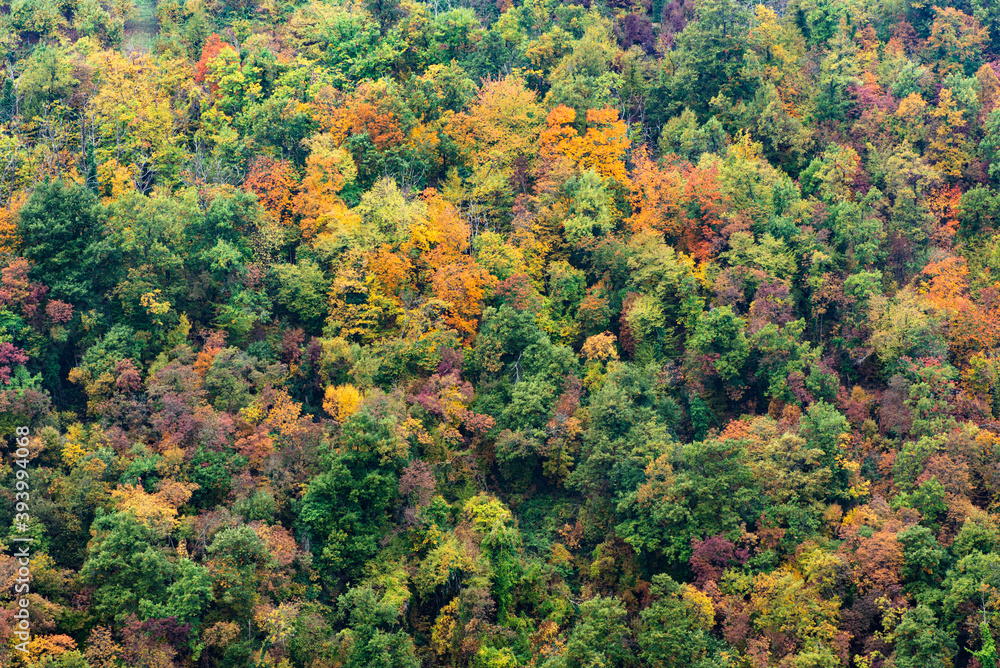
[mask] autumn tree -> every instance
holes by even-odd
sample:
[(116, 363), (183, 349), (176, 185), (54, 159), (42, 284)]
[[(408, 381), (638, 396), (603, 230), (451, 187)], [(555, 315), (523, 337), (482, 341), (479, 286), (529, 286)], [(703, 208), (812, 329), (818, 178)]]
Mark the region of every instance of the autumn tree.
[(530, 171), (535, 153), (535, 143), (543, 126), (543, 114), (535, 93), (526, 88), (522, 80), (511, 76), (486, 82), (466, 111), (453, 117), (448, 129), (472, 173), (466, 185), (464, 198), (469, 204), (471, 221), (476, 227), (499, 226), (498, 217), (512, 206), (515, 193), (511, 181), (516, 172)]
[(293, 211), (292, 200), (298, 184), (290, 164), (286, 161), (276, 161), (265, 156), (259, 156), (252, 161), (249, 172), (243, 185), (244, 190), (256, 194), (263, 207), (280, 222), (286, 225), (290, 223)]

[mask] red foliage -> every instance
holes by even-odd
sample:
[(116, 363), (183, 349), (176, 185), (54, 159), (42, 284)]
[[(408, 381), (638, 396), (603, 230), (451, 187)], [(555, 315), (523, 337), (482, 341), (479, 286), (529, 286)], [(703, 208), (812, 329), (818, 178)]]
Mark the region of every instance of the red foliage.
[(399, 493), (405, 499), (410, 499), (413, 505), (418, 508), (425, 506), (429, 503), (435, 490), (436, 482), (432, 469), (427, 463), (421, 460), (413, 460), (403, 471), (399, 480)]
[(792, 309), (793, 303), (787, 283), (775, 280), (768, 280), (757, 288), (754, 298), (750, 306), (749, 313), (748, 329), (749, 333), (755, 333), (767, 324), (772, 323), (783, 326), (792, 320)]
[(717, 581), (725, 570), (731, 565), (743, 565), (749, 557), (749, 551), (744, 548), (739, 549), (731, 542), (720, 535), (709, 537), (704, 540), (700, 540), (696, 538), (692, 540), (692, 555), (689, 562), (696, 577), (696, 583), (701, 585), (709, 581)]
[(139, 390), (141, 383), (141, 377), (140, 373), (135, 367), (131, 359), (126, 358), (117, 362), (115, 367), (116, 385), (119, 391), (135, 392)]
[(543, 306), (542, 299), (531, 283), (529, 277), (522, 272), (511, 276), (497, 285), (494, 294), (501, 302), (508, 304), (517, 311), (528, 311), (532, 313), (538, 313)]
[(629, 292), (625, 297), (620, 316), (619, 323), (619, 342), (622, 348), (627, 354), (630, 359), (635, 353), (635, 338), (632, 330), (627, 321), (627, 316), (633, 304), (639, 296), (637, 293)]
[(33, 321), (38, 317), (38, 307), (49, 289), (40, 283), (30, 281), (28, 275), (30, 266), (26, 258), (17, 258), (0, 272), (0, 306), (11, 306), (16, 307), (26, 319)]
[(689, 215), (689, 221), (683, 233), (683, 240), (687, 251), (698, 261), (710, 260), (720, 248), (722, 243), (719, 232), (723, 224), (723, 213), (725, 209), (725, 198), (720, 189), (718, 181), (718, 167), (713, 165), (709, 170), (693, 167), (688, 168), (685, 173), (686, 181), (684, 191), (685, 198), (689, 203), (689, 209), (694, 215)]
[(5, 385), (10, 384), (11, 366), (25, 364), (28, 360), (27, 354), (21, 349), (8, 342), (0, 342), (0, 381)]
[[(233, 46), (223, 41), (218, 34), (214, 33), (208, 39), (203, 47), (201, 57), (195, 67), (195, 81), (201, 84), (205, 83), (209, 63), (220, 53), (225, 50), (229, 50), (236, 51)], [(211, 84), (213, 93), (217, 88), (217, 84)]]
[(901, 375), (890, 378), (888, 388), (883, 392), (879, 409), (879, 426), (883, 433), (894, 431), (897, 435), (904, 436), (909, 433), (914, 417), (912, 411), (904, 404), (909, 396), (909, 383)]
[(72, 319), (73, 313), (73, 308), (71, 304), (57, 300), (50, 300), (46, 305), (45, 310), (47, 315), (51, 318), (53, 322), (60, 324), (67, 322)]
[(304, 342), (305, 334), (303, 328), (295, 328), (284, 333), (282, 338), (281, 347), (281, 360), (285, 363), (290, 365), (298, 363), (302, 356), (302, 343)]
[(164, 619), (149, 619), (141, 622), (133, 615), (127, 619), (122, 632), (122, 654), (128, 665), (171, 666), (179, 648), (186, 644), (191, 632), (190, 624), (180, 624), (175, 617)]

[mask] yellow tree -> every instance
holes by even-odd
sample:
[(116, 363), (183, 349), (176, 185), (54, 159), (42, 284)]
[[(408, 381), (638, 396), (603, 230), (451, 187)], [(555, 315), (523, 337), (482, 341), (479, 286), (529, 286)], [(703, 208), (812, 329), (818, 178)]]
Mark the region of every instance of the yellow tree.
[(898, 119), (899, 133), (912, 144), (917, 144), (925, 139), (926, 133), (924, 114), (927, 106), (926, 102), (918, 93), (913, 92), (901, 101), (894, 116)]
[(76, 642), (68, 636), (63, 634), (55, 635), (47, 634), (45, 635), (34, 635), (27, 646), (29, 660), (31, 665), (36, 665), (41, 663), (42, 659), (47, 657), (51, 660), (77, 648)]
[(361, 392), (351, 384), (337, 385), (331, 385), (326, 388), (323, 403), (323, 409), (336, 421), (342, 423), (359, 410), (363, 399)]
[(927, 154), (941, 173), (953, 177), (960, 177), (971, 159), (967, 141), (963, 133), (966, 123), (961, 110), (957, 108), (951, 89), (943, 88), (940, 94), (938, 107), (931, 111), (932, 118), (936, 119), (936, 128), (929, 144)]
[(537, 101), (536, 93), (527, 88), (523, 79), (513, 76), (507, 78), (486, 81), (475, 99), (466, 110), (451, 117), (446, 126), (446, 133), (452, 137), (464, 161), (472, 172), (465, 185), (465, 200), (471, 221), (478, 227), (487, 226), (494, 222), (502, 212), (512, 206), (515, 193), (511, 183), (516, 171), (528, 172), (538, 152), (537, 145), (538, 135), (542, 128), (544, 113)]
[(177, 515), (178, 509), (187, 502), (198, 485), (173, 481), (161, 481), (158, 492), (151, 494), (145, 492), (141, 485), (124, 484), (112, 492), (111, 497), (118, 510), (130, 513), (138, 520), (161, 536), (166, 536), (178, 525)]
[(833, 595), (833, 584), (842, 565), (837, 557), (818, 548), (809, 549), (804, 545), (795, 563), (790, 563), (770, 573), (760, 573), (753, 578), (749, 609), (752, 615), (756, 631), (763, 636), (778, 635), (782, 640), (770, 648), (766, 642), (749, 651), (754, 666), (780, 665), (837, 665), (835, 646), (844, 642), (846, 633), (838, 631), (840, 599)]
[(980, 104), (980, 120), (981, 122), (989, 116), (991, 112), (1000, 107), (1000, 79), (990, 65), (985, 64), (976, 72), (976, 78), (979, 85), (978, 99)]
[(934, 6), (935, 18), (924, 50), (930, 62), (934, 62), (937, 70), (942, 77), (954, 72), (965, 73), (965, 68), (981, 59), (984, 46), (988, 43), (988, 31), (974, 18), (953, 7), (942, 8)]
[(90, 56), (89, 63), (94, 69), (97, 91), (87, 108), (90, 123), (97, 133), (99, 142), (95, 155), (99, 164), (113, 161), (132, 170), (142, 187), (147, 186), (148, 175), (155, 172), (170, 180), (176, 178), (185, 155), (182, 146), (184, 137), (179, 130), (186, 125), (188, 105), (196, 97), (186, 62), (180, 60), (156, 59), (140, 54), (125, 56), (115, 51), (99, 51)]

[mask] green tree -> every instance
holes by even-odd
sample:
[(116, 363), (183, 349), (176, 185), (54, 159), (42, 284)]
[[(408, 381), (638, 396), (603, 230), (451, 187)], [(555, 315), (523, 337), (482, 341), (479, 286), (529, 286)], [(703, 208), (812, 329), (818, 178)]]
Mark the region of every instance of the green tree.
[(844, 436), (850, 433), (850, 426), (846, 418), (831, 405), (821, 400), (810, 406), (800, 420), (799, 435), (804, 438), (809, 447), (819, 450), (823, 453), (819, 461), (831, 471), (832, 477), (828, 492), (831, 498), (835, 498), (846, 493), (850, 485), (850, 472), (846, 465), (843, 441)]
[(742, 73), (748, 43), (746, 37), (751, 20), (751, 14), (745, 5), (734, 0), (708, 0), (697, 5), (696, 17), (677, 38), (677, 68), (670, 82), (672, 90), (670, 97), (696, 112), (701, 119), (707, 120), (710, 115), (710, 101), (717, 97), (734, 102), (748, 97), (750, 83)]
[[(274, 566), (274, 557), (265, 543), (252, 528), (246, 524), (221, 530), (213, 539), (207, 550), (209, 557), (207, 567), (213, 578), (217, 593), (215, 599), (238, 619), (248, 619), (260, 598), (258, 589), (263, 582), (268, 570)], [(189, 583), (194, 585), (201, 580), (198, 573), (189, 570), (187, 576), (196, 580)], [(176, 599), (172, 603), (177, 606), (188, 607), (197, 601), (187, 601), (188, 606)]]
[(18, 229), (23, 245), (23, 254), (32, 264), (31, 276), (40, 278), (50, 289), (50, 296), (70, 303), (80, 308), (92, 307), (98, 301), (94, 288), (94, 268), (90, 262), (89, 246), (100, 232), (99, 224), (102, 208), (94, 194), (84, 186), (58, 179), (47, 180), (36, 187), (19, 213)]
[(319, 265), (313, 260), (306, 258), (299, 258), (296, 264), (280, 264), (273, 267), (277, 290), (275, 301), (302, 323), (309, 332), (319, 333), (327, 314), (326, 294), (330, 284)]
[(142, 607), (163, 604), (168, 597), (168, 589), (175, 572), (175, 567), (159, 547), (153, 530), (128, 513), (118, 512), (108, 515), (99, 511), (92, 527), (94, 537), (88, 548), (87, 558), (80, 573), (83, 580), (96, 587), (94, 610), (103, 619), (121, 621), (130, 614), (138, 614)]
[(762, 509), (759, 484), (747, 463), (743, 442), (731, 440), (706, 440), (681, 447), (679, 462), (671, 464), (666, 456), (661, 456), (646, 468), (646, 480), (633, 491), (623, 494), (618, 504), (618, 513), (626, 518), (616, 529), (636, 550), (654, 556), (662, 556), (672, 563), (685, 562), (690, 556), (692, 539), (722, 534), (731, 540), (739, 536), (741, 525), (758, 517)]
[(193, 629), (198, 629), (208, 608), (215, 600), (212, 575), (206, 568), (189, 559), (181, 559), (177, 562), (174, 580), (167, 588), (167, 599), (165, 603), (158, 605), (144, 601), (139, 605), (144, 617), (162, 619), (174, 617), (181, 623), (191, 624)]
[(653, 602), (639, 613), (643, 623), (638, 633), (638, 642), (644, 659), (653, 668), (665, 668), (676, 665), (699, 666), (718, 665), (718, 657), (711, 654), (713, 640), (710, 634), (714, 621), (714, 614), (710, 600), (691, 588), (684, 588), (666, 574), (654, 575), (650, 592)]
[(732, 307), (727, 305), (712, 309), (700, 317), (693, 333), (687, 341), (688, 354), (692, 358), (689, 364), (707, 367), (711, 370), (709, 380), (714, 376), (723, 384), (725, 389), (734, 391), (738, 394), (742, 385), (743, 369), (749, 355), (749, 347), (745, 332), (745, 321), (736, 315)]
[(379, 450), (396, 439), (390, 423), (377, 421), (362, 410), (343, 425), (345, 440), (340, 453), (332, 456), (327, 470), (310, 481), (299, 516), (300, 527), (310, 535), (314, 551), (327, 573), (336, 581), (354, 579), (379, 552), (379, 541), (386, 533), (389, 527), (387, 512), (395, 501), (397, 493), (397, 478), (393, 469), (379, 465)]
[(626, 622), (626, 610), (617, 598), (598, 596), (579, 605), (580, 619), (573, 628), (566, 645), (565, 664), (567, 668), (594, 668), (601, 666), (608, 668), (623, 668), (632, 664), (631, 653), (625, 644), (632, 638)]
[[(72, 63), (63, 51), (57, 47), (43, 44), (33, 51), (19, 80), (19, 92), (24, 95), (24, 104), (21, 111), (26, 120), (36, 115), (46, 115), (53, 103), (64, 99), (70, 95), (73, 86), (79, 82), (72, 75), (73, 68)], [(38, 6), (44, 7), (46, 3), (38, 3)]]
[(421, 664), (416, 655), (412, 639), (399, 626), (400, 609), (380, 597), (369, 585), (350, 589), (338, 598), (339, 616), (347, 619), (347, 629), (341, 633), (348, 642), (347, 660), (344, 665), (349, 668), (367, 668), (371, 666), (384, 666), (388, 668), (418, 668)]
[(895, 640), (893, 658), (898, 668), (951, 668), (956, 649), (953, 638), (939, 628), (937, 619), (932, 610), (925, 606), (920, 605), (905, 613), (893, 633)]
[(982, 622), (979, 627), (982, 646), (980, 650), (968, 650), (980, 663), (985, 668), (996, 668), (1000, 663), (1000, 658), (989, 626), (986, 622)]
[(551, 86), (544, 102), (550, 108), (562, 104), (575, 109), (578, 126), (582, 127), (588, 109), (598, 109), (611, 106), (612, 92), (618, 82), (618, 75), (610, 66), (616, 51), (610, 35), (610, 22), (595, 21), (586, 30), (582, 38), (576, 41), (571, 52), (563, 57), (551, 74)]
[(912, 526), (897, 535), (903, 551), (904, 564), (901, 573), (902, 578), (913, 591), (920, 591), (937, 585), (940, 579), (940, 569), (945, 556), (945, 552), (936, 541), (931, 530), (924, 526)]

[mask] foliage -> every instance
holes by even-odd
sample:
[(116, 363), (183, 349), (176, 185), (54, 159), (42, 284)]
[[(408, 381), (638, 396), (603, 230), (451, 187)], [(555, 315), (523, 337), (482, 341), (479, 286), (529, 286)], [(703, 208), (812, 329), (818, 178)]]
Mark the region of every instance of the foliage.
[(245, 0), (11, 0), (0, 10), (0, 433), (25, 436), (14, 464), (0, 466), (0, 573), (16, 588), (18, 537), (32, 538), (28, 654), (15, 651), (18, 600), (0, 594), (0, 665), (146, 668), (376, 666), (475, 668), (665, 667), (818, 668), (995, 667), (1000, 604), (1000, 61), (1000, 12), (995, 1), (801, 0), (753, 5), (735, 0), (249, 2)]

